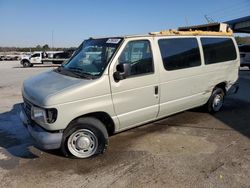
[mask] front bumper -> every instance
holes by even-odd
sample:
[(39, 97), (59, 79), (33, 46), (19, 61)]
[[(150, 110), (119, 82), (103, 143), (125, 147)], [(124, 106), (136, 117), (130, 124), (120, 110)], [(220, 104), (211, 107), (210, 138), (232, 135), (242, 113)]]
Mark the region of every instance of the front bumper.
[(56, 149), (60, 148), (63, 135), (63, 133), (58, 133), (60, 132), (53, 133), (49, 132), (34, 124), (32, 124), (30, 120), (27, 116), (23, 108), (22, 108), (20, 113), (20, 117), (23, 123), (27, 129), (32, 138), (36, 141), (41, 148), (49, 150), (50, 149)]

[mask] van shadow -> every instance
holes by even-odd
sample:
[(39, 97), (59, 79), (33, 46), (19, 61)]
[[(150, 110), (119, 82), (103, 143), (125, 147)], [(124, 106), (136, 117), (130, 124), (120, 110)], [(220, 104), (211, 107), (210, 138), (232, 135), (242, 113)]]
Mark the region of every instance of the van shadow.
[(29, 149), (30, 146), (34, 146), (33, 140), (30, 137), (24, 126), (23, 126), (21, 121), (19, 117), (20, 107), (21, 109), (21, 104), (19, 103), (20, 104), (15, 104), (10, 111), (6, 112), (0, 114), (0, 147), (4, 148), (4, 149), (12, 155), (16, 157), (30, 159), (36, 158), (39, 157), (32, 153)]
[(250, 138), (250, 115), (249, 117), (250, 111), (250, 102), (237, 98), (233, 97), (229, 97), (231, 98), (226, 99), (224, 103), (224, 105), (221, 111), (215, 114), (214, 117), (221, 121), (236, 131), (249, 138)]
[[(214, 117), (224, 123), (225, 125), (234, 130), (249, 138), (250, 138), (250, 115), (249, 117), (250, 111), (250, 102), (244, 100), (237, 97), (226, 97), (222, 108), (220, 111), (212, 115)], [(188, 110), (188, 111), (193, 112), (204, 113), (208, 113), (204, 107), (202, 106), (203, 107), (199, 107), (192, 109)]]
[(236, 94), (227, 96), (225, 99), (223, 106), (221, 111), (215, 114), (214, 117), (224, 123), (229, 127), (230, 127), (236, 131), (249, 138), (250, 138), (250, 115), (249, 117), (250, 111), (249, 88), (249, 86), (250, 86), (248, 77), (242, 74), (241, 75), (241, 70), (240, 73), (239, 80), (240, 88)]

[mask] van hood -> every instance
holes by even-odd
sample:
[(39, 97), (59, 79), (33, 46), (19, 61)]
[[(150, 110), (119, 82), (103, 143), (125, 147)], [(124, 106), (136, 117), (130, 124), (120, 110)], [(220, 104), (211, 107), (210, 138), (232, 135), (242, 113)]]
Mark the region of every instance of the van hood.
[(77, 87), (79, 84), (83, 85), (87, 85), (95, 80), (89, 80), (76, 78), (60, 74), (54, 71), (49, 71), (30, 78), (24, 81), (23, 86), (22, 93), (24, 98), (25, 98), (34, 104), (40, 106), (45, 106), (52, 105), (48, 103), (48, 99), (55, 95), (71, 88)]

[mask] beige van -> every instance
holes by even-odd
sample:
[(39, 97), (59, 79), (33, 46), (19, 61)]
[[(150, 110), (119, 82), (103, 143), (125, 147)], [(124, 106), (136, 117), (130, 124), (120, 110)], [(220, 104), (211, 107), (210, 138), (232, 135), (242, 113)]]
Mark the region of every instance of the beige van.
[(175, 31), (169, 30), (145, 35), (101, 38), (91, 38), (83, 42), (68, 62), (58, 68), (33, 77), (24, 82), (22, 91), (24, 102), (20, 117), (31, 135), (43, 149), (54, 149), (61, 148), (65, 155), (80, 158), (86, 158), (104, 151), (108, 144), (108, 137), (118, 132), (166, 117), (185, 110), (204, 105), (210, 113), (218, 112), (223, 104), (224, 97), (231, 93), (236, 93), (238, 88), (238, 73), (240, 62), (237, 45), (231, 32), (211, 31)]

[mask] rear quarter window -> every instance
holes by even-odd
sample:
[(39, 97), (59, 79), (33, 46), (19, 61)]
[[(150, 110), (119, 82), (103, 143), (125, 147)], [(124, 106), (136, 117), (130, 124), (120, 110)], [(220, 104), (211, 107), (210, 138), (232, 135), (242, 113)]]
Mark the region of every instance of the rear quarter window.
[(205, 64), (210, 64), (219, 63), (232, 60), (235, 60), (237, 57), (235, 46), (232, 39), (230, 38), (212, 38), (206, 37), (202, 38), (201, 37), (201, 41), (203, 49), (205, 61)]

